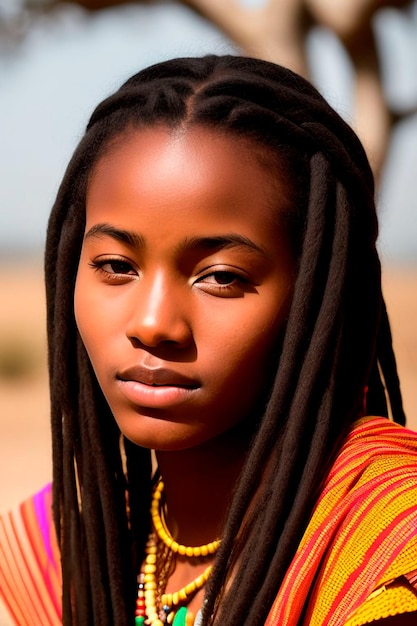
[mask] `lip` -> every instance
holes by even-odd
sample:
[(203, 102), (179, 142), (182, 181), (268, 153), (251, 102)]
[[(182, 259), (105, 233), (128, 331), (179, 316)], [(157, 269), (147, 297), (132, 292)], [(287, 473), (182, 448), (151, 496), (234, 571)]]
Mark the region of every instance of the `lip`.
[(121, 392), (129, 402), (137, 406), (142, 406), (150, 408), (167, 408), (174, 405), (180, 404), (188, 400), (200, 386), (198, 381), (178, 372), (165, 368), (160, 368), (152, 369), (141, 366), (137, 366), (127, 369), (119, 373), (116, 377), (119, 388)]
[(117, 379), (123, 382), (135, 382), (150, 386), (173, 386), (193, 388), (196, 388), (200, 385), (198, 381), (176, 371), (161, 367), (157, 368), (150, 368), (138, 365), (127, 369), (117, 374)]

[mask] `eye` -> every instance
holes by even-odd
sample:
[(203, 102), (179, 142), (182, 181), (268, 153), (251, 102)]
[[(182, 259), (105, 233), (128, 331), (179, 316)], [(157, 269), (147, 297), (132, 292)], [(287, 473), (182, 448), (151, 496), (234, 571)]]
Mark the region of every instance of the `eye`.
[(90, 263), (91, 267), (101, 274), (103, 278), (109, 282), (114, 281), (123, 282), (127, 279), (133, 278), (138, 275), (138, 273), (131, 263), (125, 260), (117, 258), (99, 258)]
[(116, 260), (109, 260), (111, 261), (104, 262), (100, 264), (101, 269), (109, 273), (118, 274), (129, 274), (134, 272), (130, 264), (124, 261)]
[(239, 273), (234, 271), (220, 269), (218, 270), (207, 271), (204, 275), (197, 279), (196, 284), (197, 287), (207, 293), (215, 296), (224, 297), (242, 297), (249, 286), (248, 280)]
[(211, 274), (204, 277), (201, 282), (211, 283), (218, 285), (230, 285), (240, 279), (237, 275), (231, 272), (227, 271), (216, 271)]

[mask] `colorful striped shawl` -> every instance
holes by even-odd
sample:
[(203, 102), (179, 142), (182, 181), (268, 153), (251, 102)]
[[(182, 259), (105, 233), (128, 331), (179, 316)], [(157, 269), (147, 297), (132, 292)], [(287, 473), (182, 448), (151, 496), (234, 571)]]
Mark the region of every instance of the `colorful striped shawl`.
[[(306, 531), (268, 617), (266, 626), (357, 626), (376, 618), (417, 609), (417, 593), (409, 586), (390, 582), (417, 571), (417, 434), (381, 418), (364, 418), (355, 425), (332, 468)], [(61, 586), (59, 556), (51, 516), (51, 485), (21, 505), (17, 511), (0, 518), (0, 594), (17, 626), (57, 626), (61, 623), (60, 610)], [(376, 595), (385, 588), (393, 593)], [(365, 616), (361, 612), (363, 607), (370, 607)], [(367, 600), (370, 596), (378, 601), (376, 609), (374, 600)], [(380, 597), (389, 599), (381, 604)]]
[(62, 623), (61, 616), (61, 593), (60, 558), (51, 516), (51, 487), (49, 484), (40, 492), (22, 504), (16, 511), (0, 517), (0, 595), (14, 622), (19, 626), (57, 626)]
[[(394, 593), (389, 595), (390, 601), (381, 593), (381, 601), (369, 612), (366, 601), (370, 595), (389, 588), (389, 583), (417, 571), (417, 434), (382, 418), (365, 418), (355, 424), (332, 468), (306, 531), (277, 596), (266, 623), (267, 626), (339, 626), (347, 624), (363, 624), (371, 620), (417, 609), (417, 594), (404, 578), (403, 592), (394, 601)], [(361, 612), (368, 617), (354, 619)]]

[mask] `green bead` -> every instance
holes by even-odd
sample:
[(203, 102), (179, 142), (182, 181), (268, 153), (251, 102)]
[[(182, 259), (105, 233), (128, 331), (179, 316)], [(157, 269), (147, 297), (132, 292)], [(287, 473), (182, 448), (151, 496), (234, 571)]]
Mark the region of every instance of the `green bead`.
[(187, 608), (185, 607), (180, 607), (176, 613), (173, 622), (172, 626), (186, 626), (186, 622)]
[(144, 625), (145, 617), (141, 616), (136, 616), (135, 619), (135, 626), (142, 626)]

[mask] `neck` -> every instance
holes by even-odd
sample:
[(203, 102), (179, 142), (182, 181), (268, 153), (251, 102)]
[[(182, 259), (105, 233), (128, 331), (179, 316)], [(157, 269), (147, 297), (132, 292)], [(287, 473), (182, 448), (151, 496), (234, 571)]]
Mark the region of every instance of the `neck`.
[(225, 517), (230, 504), (235, 484), (245, 460), (248, 443), (246, 438), (240, 437), (234, 430), (212, 441), (191, 449), (172, 452), (156, 452), (159, 470), (165, 485), (164, 493), (167, 506), (167, 524), (170, 532), (179, 543), (191, 546), (197, 546), (213, 541), (221, 536)]

